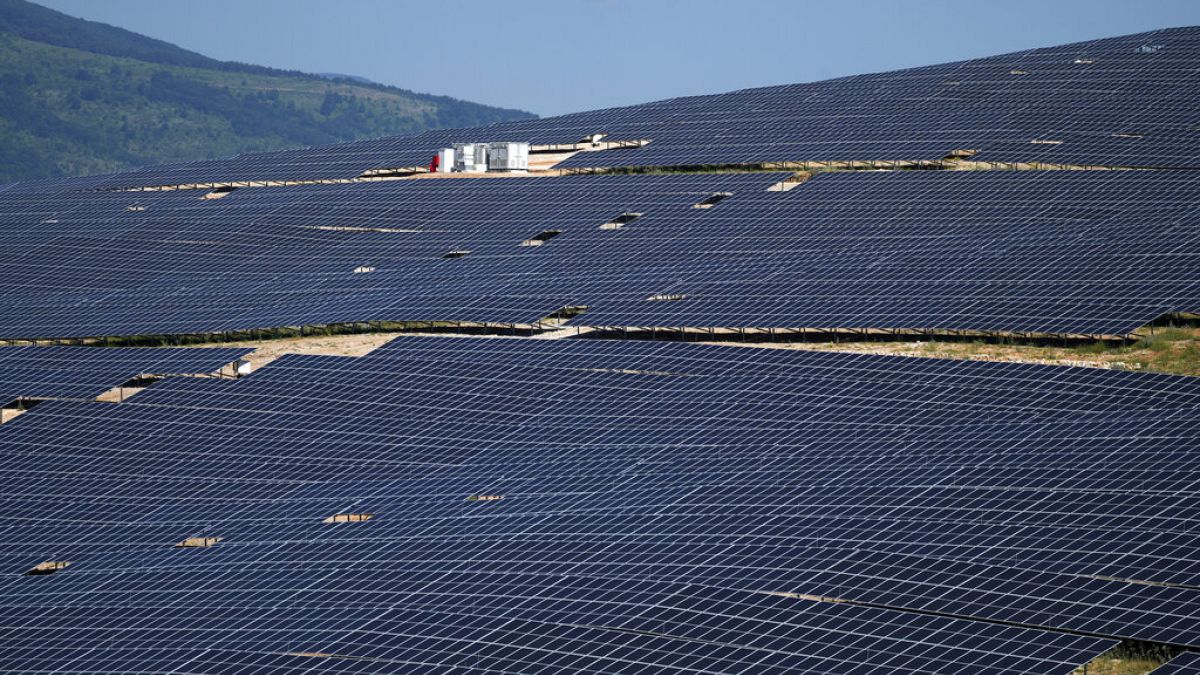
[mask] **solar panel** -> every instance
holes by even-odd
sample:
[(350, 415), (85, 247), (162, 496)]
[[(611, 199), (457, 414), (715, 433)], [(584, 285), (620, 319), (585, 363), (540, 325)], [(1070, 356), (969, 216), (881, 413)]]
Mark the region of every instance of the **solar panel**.
[[(3, 532), (0, 563), (18, 572), (46, 559), (71, 565), (35, 581), (17, 574), (0, 582), (0, 607), (75, 607), (30, 623), (30, 634), (48, 625), (85, 625), (95, 613), (118, 605), (129, 619), (94, 633), (72, 634), (72, 650), (143, 641), (129, 625), (158, 625), (145, 613), (175, 607), (170, 622), (187, 630), (142, 642), (134, 653), (103, 648), (86, 658), (111, 669), (121, 659), (194, 659), (205, 667), (267, 663), (283, 668), (319, 667), (343, 657), (458, 667), (462, 646), (479, 643), (482, 667), (597, 663), (600, 670), (665, 667), (679, 657), (679, 641), (725, 646), (693, 655), (709, 669), (878, 670), (922, 654), (933, 671), (1066, 672), (1123, 638), (1198, 645), (1192, 481), (1197, 380), (1126, 372), (670, 343), (405, 337), (366, 357), (287, 356), (239, 381), (168, 378), (121, 405), (50, 401), (0, 431), (1, 511), (23, 522)], [(297, 625), (266, 635), (282, 605)], [(229, 645), (201, 648), (192, 635), (230, 636)], [(956, 640), (940, 637), (969, 627), (983, 633)], [(193, 550), (175, 547), (188, 538), (214, 543)], [(607, 661), (615, 652), (631, 654), (629, 665)], [(357, 622), (326, 613), (354, 609)], [(87, 482), (73, 469), (86, 456)]]
[(1168, 662), (1153, 671), (1157, 675), (1186, 675), (1194, 673), (1200, 673), (1200, 654), (1193, 652), (1185, 652), (1175, 657)]
[[(1200, 192), (1191, 172), (871, 172), (822, 174), (787, 192), (767, 190), (789, 174), (715, 174), (401, 181), (385, 184), (245, 190), (215, 201), (198, 200), (193, 192), (130, 194), (23, 193), (0, 199), (0, 226), (9, 244), (0, 256), (0, 337), (65, 338), (137, 334), (213, 333), (267, 328), (376, 321), (538, 324), (566, 308), (587, 308), (562, 320), (577, 326), (917, 331), (944, 330), (1014, 333), (1124, 335), (1167, 313), (1197, 311), (1197, 231), (1186, 224), (1196, 211)], [(617, 228), (606, 226), (630, 213), (643, 214)], [(711, 209), (695, 205), (729, 194)]]
[[(1191, 642), (1192, 629), (1171, 620), (1193, 611), (1189, 593), (1086, 577), (1065, 558), (1110, 571), (1083, 539), (1069, 555), (1016, 559), (1033, 550), (1000, 525), (974, 548), (948, 545), (962, 534), (949, 525), (987, 522), (987, 508), (1037, 455), (1009, 444), (1010, 460), (971, 479), (954, 427), (987, 419), (995, 429), (1040, 425), (1064, 433), (1087, 409), (1129, 422), (1189, 411), (1199, 393), (1189, 378), (748, 349), (680, 344), (403, 338), (365, 358), (289, 356), (240, 381), (169, 378), (119, 406), (54, 400), (0, 430), (2, 512), (21, 524), (3, 530), (0, 564), (22, 571), (41, 559), (71, 562), (34, 583), (20, 574), (0, 580), (13, 662), (52, 669), (71, 661), (116, 670), (132, 660), (154, 668), (332, 667), (349, 658), (404, 665), (506, 669), (594, 667), (607, 673), (649, 668), (833, 672), (896, 668), (952, 672), (1067, 672), (1131, 634)], [(1051, 491), (1032, 493), (1007, 530), (1061, 537)], [(918, 407), (899, 392), (937, 372), (954, 394)], [(1012, 399), (1034, 382), (1048, 389), (1024, 407), (982, 400), (1009, 387)], [(1081, 514), (1100, 505), (1100, 498), (1082, 487), (1059, 496)], [(884, 449), (872, 437), (908, 425), (909, 449)], [(857, 396), (834, 396), (821, 383), (857, 382)], [(1093, 523), (1072, 522), (1076, 533), (1117, 527), (1097, 513)], [(950, 584), (958, 588), (955, 605), (931, 604)], [(1088, 637), (1036, 630), (1035, 625), (1098, 633)], [(1108, 557), (1133, 561), (1135, 541)], [(1051, 430), (1028, 442), (1046, 454)], [(372, 514), (329, 525), (334, 513)], [(715, 405), (726, 411), (708, 424), (699, 419)], [(188, 537), (207, 544), (189, 551), (175, 545)], [(457, 660), (468, 643), (478, 663)], [(87, 457), (87, 481), (71, 467)], [(978, 616), (1028, 627), (967, 621)], [(1038, 605), (1021, 603), (1037, 587)]]
[[(202, 377), (246, 355), (247, 349), (0, 348), (0, 399), (43, 403), (0, 427), (0, 671), (30, 672), (414, 672), (1067, 673), (1128, 640), (1200, 650), (1200, 500), (1196, 493), (1200, 378), (1117, 371), (632, 340), (402, 337), (361, 358), (287, 355), (247, 378)], [(1200, 314), (1196, 219), (1200, 212), (1193, 103), (1200, 29), (1187, 27), (896, 72), (680, 99), (551, 118), (144, 169), (120, 174), (0, 186), (0, 339), (62, 339), (404, 327), (510, 326), (609, 337), (634, 330), (1121, 337), (1164, 316)], [(526, 140), (547, 150), (582, 149), (559, 164), (568, 170), (860, 162), (812, 176), (751, 171), (282, 185), (406, 171), (452, 141)], [(916, 164), (941, 169), (1058, 166), (1054, 171), (841, 171)], [(184, 183), (227, 190), (113, 191)], [(1084, 166), (1155, 168), (1151, 171), (1060, 170)], [(134, 383), (139, 392), (111, 400), (111, 388)], [(1191, 668), (1185, 653), (1163, 671)]]
[(607, 141), (651, 141), (645, 146), (577, 153), (559, 165), (568, 168), (640, 167), (798, 162), (849, 162), (938, 161), (965, 151), (974, 161), (1067, 165), (1195, 168), (1200, 152), (1192, 93), (1197, 87), (1196, 61), (1200, 56), (1200, 30), (1188, 26), (1024, 51), (966, 61), (810, 83), (743, 90), (466, 129), (444, 130), (303, 149), (244, 154), (233, 158), (154, 167), (126, 173), (41, 184), (72, 189), (106, 189), (198, 183), (350, 179), (372, 171), (426, 166), (435, 150), (456, 142), (521, 141), (549, 147), (572, 144), (601, 133)]
[(138, 377), (214, 373), (229, 366), (252, 350), (241, 348), (185, 348), (163, 349), (128, 348), (90, 348), (30, 346), (26, 347), (0, 347), (0, 405), (21, 399), (66, 398), (91, 399)]
[[(59, 668), (72, 655), (85, 667), (120, 669), (139, 662), (145, 670), (208, 672), (222, 666), (333, 670), (358, 660), (373, 673), (419, 666), (462, 669), (467, 672), (529, 672), (536, 669), (576, 672), (856, 672), (895, 665), (934, 672), (995, 672), (1064, 673), (1112, 643), (1104, 640), (864, 608), (823, 605), (695, 587), (520, 575), (481, 580), (454, 573), (387, 602), (390, 608), (363, 616), (361, 601), (322, 608), (295, 603), (288, 613), (251, 600), (249, 612), (208, 614), (199, 602), (181, 597), (183, 607), (162, 611), (173, 625), (209, 634), (207, 641), (182, 630), (150, 632), (129, 628), (148, 614), (131, 607), (113, 608), (110, 619), (80, 627), (71, 644), (34, 654), (22, 653), (11, 661), (26, 667)], [(10, 636), (42, 643), (40, 627), (76, 623), (76, 611), (53, 610), (45, 617), (17, 610), (23, 620)], [(349, 572), (338, 585), (359, 587), (371, 575)], [(471, 589), (491, 593), (470, 598)]]

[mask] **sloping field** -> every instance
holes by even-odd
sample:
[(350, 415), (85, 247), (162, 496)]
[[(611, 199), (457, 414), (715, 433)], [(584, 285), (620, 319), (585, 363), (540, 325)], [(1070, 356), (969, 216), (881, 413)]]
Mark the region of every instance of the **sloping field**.
[(1195, 168), (1200, 162), (1200, 141), (1195, 130), (1194, 95), (1200, 75), (1194, 68), (1200, 33), (1192, 26), (1033, 50), (961, 62), (817, 82), (690, 97), (547, 118), (270, 153), (252, 153), (225, 160), (211, 160), (66, 181), (74, 187), (113, 188), (242, 181), (348, 179), (369, 171), (426, 166), (433, 149), (455, 142), (514, 140), (558, 151), (600, 134), (604, 144), (650, 141), (643, 145), (576, 154), (561, 166), (581, 170), (641, 167), (851, 162), (888, 167), (905, 163), (936, 165), (946, 159), (967, 158), (989, 165), (1117, 166)]
[[(788, 181), (786, 172), (423, 180), (343, 185), (240, 189), (219, 200), (200, 200), (197, 191), (0, 193), (0, 215), (8, 240), (0, 256), (0, 339), (31, 339), (231, 333), (291, 326), (326, 326), (373, 322), (450, 322), (536, 328), (568, 312), (568, 325), (612, 328), (707, 331), (732, 328), (781, 333), (1050, 336), (1121, 338), (1160, 318), (1200, 312), (1200, 229), (1187, 224), (1200, 207), (1200, 181), (1194, 171), (885, 171), (823, 173), (785, 192), (768, 189)], [(695, 208), (715, 194), (721, 200), (710, 208)]]
[[(0, 340), (29, 345), (0, 347), (0, 460), (0, 671), (69, 673), (1086, 673), (1189, 672), (1200, 647), (1200, 394), (1193, 320), (1200, 311), (1200, 128), (1196, 128), (1200, 29), (1182, 28), (892, 73), (686, 99), (504, 125), (149, 169), (97, 178), (0, 186)], [(418, 161), (449, 140), (526, 140), (559, 165), (520, 178), (416, 180)], [(149, 348), (195, 342), (209, 349)]]

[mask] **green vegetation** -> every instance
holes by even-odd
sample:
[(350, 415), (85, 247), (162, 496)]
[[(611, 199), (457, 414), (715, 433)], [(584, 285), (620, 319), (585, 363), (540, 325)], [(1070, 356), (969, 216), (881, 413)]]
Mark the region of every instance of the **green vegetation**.
[(215, 158), (243, 152), (278, 149), (532, 117), (529, 113), (492, 107), (377, 85), (213, 60), (168, 44), (106, 25), (79, 20), (21, 0), (0, 0), (0, 138), (0, 182), (114, 171), (142, 165)]
[(971, 340), (948, 336), (905, 339), (882, 339), (878, 336), (846, 337), (836, 341), (791, 341), (758, 343), (767, 346), (799, 349), (897, 355), (952, 359), (1015, 362), (1117, 369), (1185, 375), (1200, 376), (1200, 322), (1186, 317), (1172, 317), (1168, 323), (1140, 329), (1127, 341), (1068, 341), (1045, 338), (1038, 339), (1004, 338)]
[(1072, 675), (1142, 675), (1149, 673), (1178, 655), (1182, 649), (1168, 645), (1129, 640), (1125, 640), (1084, 666), (1075, 670)]
[[(1071, 346), (1035, 345), (1010, 342), (949, 342), (934, 340), (921, 342), (915, 355), (949, 358), (1033, 362), (1066, 365), (1080, 365), (1184, 375), (1200, 375), (1200, 328), (1185, 326), (1169, 326), (1140, 330), (1138, 338), (1127, 343), (1089, 342)], [(887, 347), (886, 343), (881, 343), (881, 352)]]
[(1097, 343), (1075, 348), (1082, 355), (1092, 354), (1118, 361), (1121, 368), (1187, 375), (1200, 375), (1200, 330), (1190, 327), (1165, 327), (1155, 329), (1153, 333), (1146, 331), (1143, 337), (1126, 345), (1112, 345)]

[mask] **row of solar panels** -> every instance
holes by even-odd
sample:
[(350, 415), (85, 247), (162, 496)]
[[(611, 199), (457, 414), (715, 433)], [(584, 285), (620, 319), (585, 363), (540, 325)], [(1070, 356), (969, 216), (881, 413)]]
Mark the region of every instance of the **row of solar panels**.
[(0, 338), (59, 338), (135, 334), (200, 333), (371, 321), (433, 321), (532, 324), (572, 307), (570, 325), (608, 327), (955, 330), (1025, 333), (1125, 335), (1162, 315), (1200, 311), (1200, 231), (1192, 223), (1200, 212), (1200, 182), (1189, 171), (922, 172), (827, 172), (796, 186), (787, 174), (716, 174), (400, 181), (370, 184), (237, 190), (218, 200), (199, 200), (196, 193), (0, 193)]
[(831, 161), (935, 161), (965, 149), (984, 162), (1195, 168), (1200, 154), (1200, 128), (1194, 115), (1194, 92), (1200, 84), (1200, 28), (1177, 28), (1014, 53), (968, 61), (818, 82), (691, 97), (471, 129), (444, 130), (322, 147), (250, 154), (47, 184), (74, 189), (104, 189), (217, 182), (347, 179), (375, 170), (425, 166), (436, 149), (453, 142), (522, 141), (542, 145), (571, 144), (600, 133), (609, 141), (651, 141), (645, 147), (579, 153), (559, 166), (577, 168)]
[[(1066, 673), (1127, 637), (1199, 646), (1197, 591), (1151, 584), (1195, 584), (1194, 419), (1200, 384), (1192, 378), (1014, 364), (973, 363), (667, 343), (401, 338), (366, 358), (288, 356), (240, 381), (176, 377), (120, 404), (51, 401), (0, 429), (0, 569), (0, 606), (5, 616), (0, 665), (27, 670), (195, 672), (246, 669), (283, 673), (354, 665), (354, 672), (873, 672)], [(58, 349), (54, 358), (118, 352)]]
[(0, 348), (0, 406), (26, 399), (38, 400), (47, 398), (92, 399), (141, 376), (162, 376), (186, 374), (215, 374), (222, 371), (231, 376), (237, 372), (231, 366), (252, 350), (241, 348), (150, 349), (144, 348), (107, 348), (87, 349), (29, 346)]
[(1200, 647), (1195, 450), (1200, 384), (1195, 378), (1017, 364), (962, 362), (673, 343), (405, 337), (364, 358), (288, 356), (240, 381), (174, 377), (118, 405), (52, 400), (0, 430), (0, 570), (2, 666), (59, 672), (254, 669), (274, 673), (355, 665), (355, 672), (875, 672), (1066, 673), (1126, 638)]
[(1186, 652), (1177, 656), (1165, 665), (1154, 670), (1155, 675), (1193, 675), (1200, 672), (1200, 654), (1193, 652)]

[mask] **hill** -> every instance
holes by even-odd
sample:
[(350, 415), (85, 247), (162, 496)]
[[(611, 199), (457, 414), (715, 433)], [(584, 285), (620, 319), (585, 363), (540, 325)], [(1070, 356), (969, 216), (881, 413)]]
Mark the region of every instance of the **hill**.
[[(109, 176), (0, 186), (0, 430), (1, 606), (0, 671), (36, 673), (624, 673), (1181, 675), (1200, 673), (1200, 379), (1129, 370), (1200, 374), (1200, 128), (1200, 27), (1138, 34), (902, 71), (680, 99), (558, 117), (151, 168)], [(541, 147), (528, 173), (363, 173), (408, 166), (450, 140), (526, 140)]]
[(214, 158), (249, 151), (261, 151), (534, 117), (531, 113), (494, 107), (344, 78), (332, 80), (325, 76), (220, 61), (119, 28), (74, 18), (22, 0), (0, 0), (0, 155), (0, 182), (114, 171), (149, 164)]

